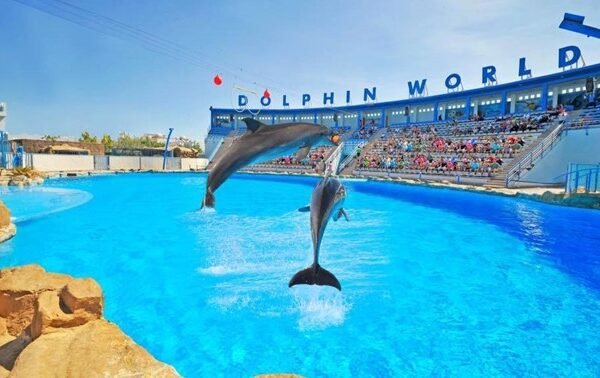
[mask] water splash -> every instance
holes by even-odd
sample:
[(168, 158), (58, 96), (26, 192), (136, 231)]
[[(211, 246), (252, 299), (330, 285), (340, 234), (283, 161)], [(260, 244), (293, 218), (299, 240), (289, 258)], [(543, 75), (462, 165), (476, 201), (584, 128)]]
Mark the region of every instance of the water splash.
[(299, 317), (297, 323), (299, 331), (309, 331), (322, 330), (334, 326), (341, 326), (344, 322), (347, 314), (351, 306), (346, 302), (342, 293), (333, 288), (318, 286), (304, 286), (291, 289), (294, 297), (294, 305), (297, 309)]

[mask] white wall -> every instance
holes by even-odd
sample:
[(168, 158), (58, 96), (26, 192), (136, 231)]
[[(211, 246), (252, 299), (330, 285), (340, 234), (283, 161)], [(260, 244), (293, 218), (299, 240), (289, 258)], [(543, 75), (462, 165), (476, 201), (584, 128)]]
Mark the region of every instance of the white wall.
[(568, 130), (566, 135), (563, 135), (561, 139), (556, 146), (534, 165), (536, 166), (526, 173), (521, 175), (521, 181), (541, 183), (562, 183), (566, 180), (562, 175), (566, 173), (569, 163), (588, 164), (596, 164), (600, 163), (600, 128), (593, 128), (586, 131), (585, 129), (573, 130)]
[(181, 170), (189, 170), (193, 169), (196, 170), (205, 169), (208, 165), (208, 159), (202, 158), (181, 158)]
[(137, 170), (141, 169), (140, 157), (130, 156), (110, 156), (109, 161), (109, 169), (112, 170), (131, 170), (129, 169)]
[(141, 169), (144, 170), (162, 170), (163, 164), (163, 157), (141, 157)]
[(32, 154), (32, 165), (35, 170), (44, 172), (57, 171), (90, 171), (94, 170), (94, 157), (91, 155), (66, 155), (44, 154)]
[[(36, 170), (44, 172), (73, 171), (94, 171), (94, 155), (71, 155), (49, 154), (30, 154), (33, 167)], [(121, 170), (149, 170), (162, 171), (163, 157), (146, 157), (124, 156), (109, 156), (109, 169), (114, 171)], [(184, 170), (184, 171), (205, 169), (209, 161), (205, 158), (168, 158), (166, 170)]]

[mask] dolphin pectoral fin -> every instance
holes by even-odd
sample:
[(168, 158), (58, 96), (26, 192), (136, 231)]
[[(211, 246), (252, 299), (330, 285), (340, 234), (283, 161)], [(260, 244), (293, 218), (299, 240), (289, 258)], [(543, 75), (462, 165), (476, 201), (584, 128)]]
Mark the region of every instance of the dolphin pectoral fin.
[(309, 205), (302, 207), (297, 210), (300, 212), (310, 212), (310, 205)]
[(349, 218), (347, 214), (344, 210), (343, 208), (340, 208), (336, 214), (334, 215), (333, 220), (336, 221), (343, 215), (347, 222), (348, 220), (349, 222)]
[(288, 286), (290, 287), (301, 284), (314, 285), (322, 285), (331, 286), (336, 288), (341, 291), (341, 285), (335, 276), (330, 272), (318, 265), (319, 264), (314, 264), (309, 267), (296, 273), (290, 281)]
[(311, 146), (309, 145), (310, 146), (305, 146), (300, 148), (297, 152), (295, 156), (295, 158), (296, 160), (300, 161), (306, 158), (309, 153)]
[(349, 218), (347, 214), (343, 208), (341, 208), (339, 212), (343, 215), (346, 221), (349, 221)]
[(261, 127), (266, 125), (252, 118), (247, 117), (242, 120), (246, 123), (247, 128), (254, 133)]

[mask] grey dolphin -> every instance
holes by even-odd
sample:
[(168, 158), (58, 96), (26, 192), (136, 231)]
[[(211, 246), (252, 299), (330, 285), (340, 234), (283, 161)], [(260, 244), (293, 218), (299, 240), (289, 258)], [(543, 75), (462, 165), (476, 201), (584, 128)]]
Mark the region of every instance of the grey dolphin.
[(271, 160), (279, 157), (296, 153), (296, 158), (300, 160), (306, 157), (311, 147), (316, 145), (329, 143), (335, 145), (339, 144), (339, 135), (322, 125), (295, 122), (269, 126), (251, 118), (244, 118), (248, 131), (235, 141), (228, 149), (215, 163), (208, 175), (205, 196), (201, 207), (214, 207), (215, 200), (214, 193), (230, 176), (238, 170), (248, 165)]
[(343, 215), (348, 222), (348, 217), (342, 206), (346, 196), (346, 191), (341, 182), (334, 178), (324, 177), (319, 183), (312, 192), (311, 202), (309, 206), (299, 209), (299, 211), (310, 211), (311, 234), (313, 243), (314, 259), (313, 264), (309, 267), (296, 273), (289, 282), (289, 287), (300, 284), (319, 285), (326, 285), (334, 287), (341, 291), (341, 285), (334, 275), (320, 266), (318, 260), (321, 242), (328, 221), (332, 218), (336, 221)]

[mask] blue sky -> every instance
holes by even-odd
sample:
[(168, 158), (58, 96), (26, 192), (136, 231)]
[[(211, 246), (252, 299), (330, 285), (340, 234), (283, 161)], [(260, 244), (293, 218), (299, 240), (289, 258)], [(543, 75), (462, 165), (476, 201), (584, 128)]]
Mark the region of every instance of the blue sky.
[[(600, 26), (600, 9), (590, 0), (553, 1), (488, 0), (451, 2), (442, 0), (405, 2), (373, 1), (232, 1), (64, 0), (186, 46), (203, 62), (198, 66), (151, 51), (135, 41), (123, 40), (91, 30), (8, 0), (0, 0), (0, 100), (8, 105), (7, 130), (14, 135), (27, 134), (77, 136), (85, 129), (95, 134), (162, 132), (173, 126), (176, 134), (200, 139), (205, 137), (209, 123), (209, 106), (231, 107), (232, 85), (248, 87), (262, 92), (267, 84), (275, 101), (271, 107), (280, 107), (282, 94), (287, 94), (293, 107), (300, 107), (301, 93), (309, 93), (319, 100), (324, 92), (334, 91), (340, 100), (346, 90), (352, 90), (356, 103), (364, 87), (377, 86), (378, 102), (408, 97), (407, 81), (427, 78), (429, 94), (445, 93), (444, 80), (453, 71), (461, 74), (466, 89), (480, 87), (481, 67), (495, 64), (500, 83), (518, 80), (518, 59), (524, 55), (535, 77), (557, 71), (557, 49), (570, 44), (579, 45), (587, 64), (600, 63), (600, 41), (557, 29), (565, 11), (586, 16), (586, 24)], [(221, 71), (225, 83), (220, 88), (212, 85), (212, 77)]]

